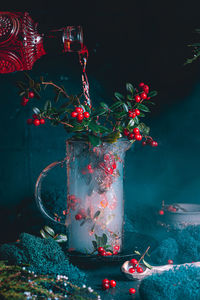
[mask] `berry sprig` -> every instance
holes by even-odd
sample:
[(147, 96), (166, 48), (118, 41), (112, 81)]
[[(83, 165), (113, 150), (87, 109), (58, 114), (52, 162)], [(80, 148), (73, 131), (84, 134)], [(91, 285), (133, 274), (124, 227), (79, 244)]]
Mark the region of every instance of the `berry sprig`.
[(109, 280), (106, 278), (102, 280), (102, 289), (104, 290), (108, 290), (111, 286), (111, 288), (115, 288), (116, 286), (116, 281), (114, 280)]
[(88, 119), (90, 116), (89, 112), (85, 111), (86, 112), (83, 112), (83, 108), (81, 107), (75, 107), (75, 110), (71, 112), (71, 116), (72, 118), (76, 118), (79, 123), (82, 123), (83, 119)]
[(30, 125), (32, 124), (36, 126), (43, 125), (45, 124), (45, 120), (44, 118), (40, 118), (40, 116), (36, 114), (33, 114), (32, 117), (32, 119), (28, 118), (30, 119), (27, 119), (27, 124)]
[(31, 92), (28, 92), (28, 96), (27, 97), (25, 96), (22, 97), (21, 104), (22, 106), (26, 106), (29, 101), (29, 99), (31, 99), (35, 97), (35, 95), (33, 91), (29, 91)]

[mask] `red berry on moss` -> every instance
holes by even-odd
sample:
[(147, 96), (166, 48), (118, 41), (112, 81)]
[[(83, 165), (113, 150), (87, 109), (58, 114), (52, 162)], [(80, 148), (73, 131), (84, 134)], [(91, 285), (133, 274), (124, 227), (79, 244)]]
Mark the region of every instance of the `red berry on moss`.
[(116, 287), (116, 281), (114, 280), (110, 280), (110, 286), (112, 287)]
[(137, 291), (133, 288), (130, 288), (129, 290), (129, 294), (135, 294), (136, 292)]
[(75, 111), (74, 110), (71, 114), (72, 119), (73, 118), (76, 118), (77, 116), (77, 112)]
[(173, 260), (168, 260), (168, 264), (173, 264)]
[(30, 125), (34, 122), (33, 121), (32, 119), (27, 119), (27, 124)]
[(79, 113), (83, 113), (83, 109), (80, 107), (76, 107), (75, 110), (75, 112)]
[(133, 268), (129, 268), (129, 273), (134, 273), (135, 271), (135, 269)]
[(125, 128), (123, 132), (125, 136), (128, 136), (130, 132), (129, 131), (129, 130)]
[(147, 94), (149, 93), (149, 86), (148, 85), (144, 85), (143, 87), (143, 91)]
[(164, 215), (164, 210), (160, 210), (159, 213), (159, 215)]
[(134, 136), (137, 141), (141, 141), (142, 139), (142, 135), (138, 134), (137, 134)]
[(45, 120), (44, 119), (40, 119), (40, 124), (45, 124)]
[(105, 283), (109, 284), (111, 282), (107, 279), (103, 279), (102, 282), (102, 284), (107, 284)]
[(75, 217), (76, 220), (81, 220), (82, 219), (82, 215), (80, 214), (76, 214)]
[(39, 119), (35, 119), (34, 118), (33, 123), (35, 126), (39, 126), (40, 124), (40, 120)]
[(137, 272), (139, 273), (143, 273), (143, 269), (141, 267), (137, 267)]
[(143, 91), (140, 95), (140, 96), (143, 100), (147, 98), (147, 94), (144, 92)]
[(155, 141), (152, 141), (151, 144), (152, 147), (157, 147), (158, 145), (159, 144)]
[(30, 91), (28, 94), (29, 99), (30, 98), (34, 98), (35, 95), (33, 91)]
[(85, 116), (81, 113), (80, 112), (77, 116), (77, 120), (80, 121), (82, 121), (84, 117)]
[(104, 283), (102, 286), (103, 289), (105, 290), (110, 288), (110, 287), (109, 283)]
[(139, 87), (143, 87), (145, 85), (142, 81), (139, 85)]
[(133, 131), (134, 134), (140, 134), (140, 132), (138, 128), (134, 128)]
[(134, 266), (138, 264), (138, 261), (135, 259), (131, 259), (130, 262), (133, 266), (134, 264)]
[(89, 112), (84, 112), (84, 116), (85, 118), (89, 118), (90, 116)]
[(141, 97), (138, 95), (135, 96), (135, 100), (138, 104), (141, 100)]
[(136, 115), (140, 115), (140, 110), (139, 109), (135, 109), (135, 113)]

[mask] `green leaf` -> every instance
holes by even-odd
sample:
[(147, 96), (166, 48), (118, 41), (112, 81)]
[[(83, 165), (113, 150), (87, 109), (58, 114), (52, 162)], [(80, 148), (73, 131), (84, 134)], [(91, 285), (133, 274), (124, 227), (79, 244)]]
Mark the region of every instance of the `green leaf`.
[(20, 97), (24, 95), (25, 93), (25, 91), (21, 91), (19, 94)]
[(128, 128), (132, 128), (133, 127), (135, 123), (134, 119), (130, 119), (129, 123), (128, 124)]
[(41, 87), (40, 83), (35, 83), (35, 88), (39, 93), (41, 91)]
[(25, 90), (26, 88), (26, 84), (25, 83), (21, 81), (17, 81), (16, 83), (17, 87), (21, 89), (21, 90)]
[(99, 126), (96, 122), (96, 120), (95, 122), (94, 120), (90, 122), (88, 126), (88, 128), (92, 130), (94, 133), (98, 133), (99, 131)]
[(128, 112), (129, 111), (128, 106), (126, 103), (123, 103), (123, 107), (126, 112)]
[(134, 88), (132, 84), (130, 83), (126, 83), (126, 90), (132, 94), (134, 93)]
[(144, 264), (147, 268), (152, 269), (153, 267), (149, 264), (143, 259), (144, 260), (142, 260)]
[(41, 236), (45, 239), (47, 239), (51, 237), (51, 236), (42, 229), (40, 231)]
[(151, 91), (150, 93), (149, 91), (148, 97), (153, 97), (157, 95), (157, 91)]
[(96, 213), (94, 215), (93, 219), (94, 219), (98, 217), (100, 215), (101, 211), (96, 211)]
[(109, 108), (107, 104), (103, 102), (101, 102), (100, 105), (103, 109), (108, 110), (109, 110)]
[(135, 99), (134, 98), (132, 95), (128, 94), (127, 97), (127, 99), (131, 101)]
[(54, 238), (55, 241), (59, 243), (64, 242), (68, 241), (67, 240), (67, 236), (63, 234), (59, 234), (56, 238)]
[(56, 104), (59, 100), (59, 97), (61, 93), (61, 91), (59, 89), (56, 93), (55, 98), (54, 96), (54, 101)]
[(107, 111), (109, 110), (106, 110), (102, 108), (103, 109), (99, 109), (94, 112), (91, 116), (92, 117), (101, 116), (109, 112)]
[(119, 112), (114, 114), (115, 118), (119, 119), (123, 119), (126, 115), (127, 117), (127, 112), (123, 111), (121, 112)]
[(118, 108), (123, 105), (124, 102), (118, 101), (116, 102), (112, 105), (111, 105), (110, 109), (113, 110), (117, 109)]
[(33, 110), (34, 113), (38, 115), (39, 113), (40, 115), (40, 110), (36, 107), (34, 107)]
[(142, 134), (147, 135), (149, 135), (150, 129), (150, 128), (143, 123), (140, 123), (138, 126), (138, 128)]
[(54, 230), (48, 226), (44, 226), (44, 230), (51, 236), (53, 237), (55, 234)]
[(51, 101), (47, 100), (45, 103), (44, 107), (44, 111), (46, 111), (50, 109), (51, 109), (52, 106)]
[(32, 89), (34, 93), (36, 98), (39, 99), (41, 98), (39, 93), (38, 92), (34, 87), (33, 89)]
[(97, 242), (96, 241), (92, 241), (92, 242), (94, 249), (97, 249)]
[(135, 250), (134, 253), (141, 256), (141, 253), (139, 251)]
[(89, 142), (95, 147), (96, 147), (100, 145), (101, 143), (101, 141), (100, 137), (96, 136), (90, 134), (89, 136), (88, 134)]
[(34, 88), (35, 84), (34, 80), (33, 79), (29, 79), (29, 88), (32, 89)]
[(116, 99), (117, 98), (119, 100), (124, 100), (124, 96), (121, 94), (117, 92), (114, 93)]
[(118, 131), (114, 131), (116, 132), (111, 132), (113, 133), (109, 134), (101, 139), (104, 140), (102, 141), (113, 143), (117, 141), (121, 136), (121, 133)]
[(137, 108), (145, 112), (150, 112), (149, 108), (145, 105), (143, 104), (139, 104), (141, 103), (137, 104)]
[(106, 245), (107, 243), (107, 236), (104, 232), (102, 236), (102, 241), (103, 245)]

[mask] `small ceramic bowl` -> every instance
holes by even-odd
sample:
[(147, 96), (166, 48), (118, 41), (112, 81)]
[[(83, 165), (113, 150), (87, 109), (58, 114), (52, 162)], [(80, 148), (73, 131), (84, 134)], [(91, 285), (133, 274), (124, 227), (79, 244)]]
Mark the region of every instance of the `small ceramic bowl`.
[(192, 225), (200, 225), (200, 206), (199, 204), (179, 203), (175, 203), (171, 205), (165, 205), (163, 211), (164, 209), (164, 214), (160, 216), (159, 217), (159, 221), (162, 222), (167, 225), (174, 228), (181, 228), (179, 229)]
[(142, 273), (137, 273), (137, 271), (133, 272), (135, 273), (131, 273), (130, 274), (129, 269), (134, 266), (129, 262), (131, 261), (127, 261), (121, 266), (121, 270), (125, 275), (128, 279), (133, 280), (141, 280), (149, 275), (148, 272), (149, 274), (150, 269), (147, 268), (144, 264), (140, 263), (140, 265), (142, 268), (144, 272)]

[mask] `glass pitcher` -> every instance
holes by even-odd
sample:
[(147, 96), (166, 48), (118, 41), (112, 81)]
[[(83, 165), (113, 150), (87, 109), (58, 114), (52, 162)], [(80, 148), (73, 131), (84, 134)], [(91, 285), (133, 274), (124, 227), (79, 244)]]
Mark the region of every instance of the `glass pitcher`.
[(125, 152), (130, 146), (130, 141), (120, 140), (115, 143), (104, 143), (96, 148), (83, 141), (66, 140), (66, 158), (62, 161), (52, 163), (42, 171), (37, 180), (35, 190), (35, 195), (38, 206), (45, 216), (55, 222), (59, 222), (61, 218), (50, 216), (43, 204), (41, 197), (41, 186), (43, 178), (47, 175), (49, 171), (58, 165), (66, 166), (67, 178), (67, 209), (62, 210), (65, 220), (62, 224), (66, 225), (68, 240), (68, 250), (78, 252), (84, 254), (98, 254), (98, 248), (103, 246), (104, 251), (103, 255), (110, 255), (122, 252), (123, 240), (124, 208), (123, 185), (123, 173)]

